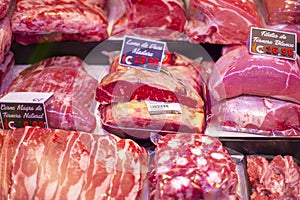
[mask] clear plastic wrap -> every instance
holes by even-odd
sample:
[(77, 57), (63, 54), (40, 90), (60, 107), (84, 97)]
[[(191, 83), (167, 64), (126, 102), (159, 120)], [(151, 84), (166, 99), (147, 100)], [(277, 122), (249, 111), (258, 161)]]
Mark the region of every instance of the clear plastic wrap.
[(220, 127), (224, 130), (235, 132), (243, 132), (271, 136), (291, 136), (300, 135), (300, 105), (295, 103), (273, 99), (272, 98), (253, 96), (241, 96), (230, 99), (224, 100), (220, 102), (213, 106), (211, 112), (213, 113), (210, 120), (216, 123)]
[(12, 28), (16, 41), (24, 45), (34, 43), (49, 42), (69, 40), (73, 40), (82, 42), (95, 41), (102, 41), (108, 38), (107, 29), (108, 24), (106, 15), (102, 9), (96, 6), (91, 5), (82, 0), (63, 0), (59, 1), (51, 0), (44, 1), (36, 0), (18, 0), (12, 18)]
[(195, 0), (190, 0), (188, 11), (188, 22), (186, 28), (186, 34), (191, 42), (203, 43), (207, 42), (217, 44), (245, 44), (248, 38), (250, 31), (250, 27), (262, 27), (262, 23), (258, 12), (256, 3), (252, 0), (247, 1), (239, 0), (201, 0), (203, 1)]
[(143, 139), (149, 139), (151, 134), (155, 133), (159, 134), (164, 135), (168, 133), (204, 133), (205, 121), (204, 110), (200, 111), (180, 104), (181, 109), (181, 113), (175, 112), (154, 114), (150, 114), (145, 101), (131, 101), (129, 102), (121, 102), (109, 104), (110, 105), (100, 106), (99, 111), (102, 127), (109, 132), (113, 133), (120, 136), (128, 138)]
[(92, 104), (94, 103), (95, 91), (97, 87), (97, 80), (86, 72), (83, 67), (84, 64), (80, 58), (73, 56), (64, 56), (60, 57), (53, 57), (46, 59), (34, 64), (20, 73), (17, 77), (15, 77), (10, 86), (4, 91), (4, 95), (10, 92), (52, 92), (54, 95), (45, 103), (49, 128), (57, 128), (71, 130), (79, 130), (88, 132), (92, 132), (96, 127), (96, 120), (94, 115), (91, 111)]
[(255, 155), (251, 156), (247, 156), (247, 172), (248, 176), (251, 186), (252, 191), (251, 194), (251, 199), (300, 199), (300, 194), (299, 192), (300, 188), (300, 169), (296, 161), (293, 157), (288, 155), (284, 156), (279, 155), (275, 156), (261, 155)]
[(134, 0), (120, 0), (122, 1), (113, 0), (108, 4), (109, 10), (109, 20), (112, 25), (111, 30), (109, 30), (110, 34), (114, 36), (116, 35), (118, 36), (128, 34), (143, 36), (150, 36), (154, 38), (176, 39), (180, 37), (184, 30), (185, 25), (186, 21), (186, 15), (184, 7), (184, 4), (182, 0), (154, 0), (150, 1), (144, 0), (132, 1)]
[(149, 175), (150, 199), (207, 199), (211, 200), (228, 199), (238, 199), (241, 197), (237, 194), (238, 180), (236, 165), (222, 144), (218, 139), (206, 135), (196, 134), (184, 134), (170, 135), (170, 134), (163, 137), (158, 141), (153, 160), (152, 168)]
[(100, 136), (102, 135), (79, 132), (27, 127), (24, 129), (19, 129), (4, 131), (0, 129), (0, 157), (1, 161), (0, 170), (0, 198), (3, 199), (75, 199), (140, 199), (142, 190), (148, 171), (148, 152), (131, 140), (124, 140), (112, 135)]
[(7, 82), (9, 82), (10, 77), (9, 77), (11, 73), (12, 68), (14, 65), (14, 55), (11, 51), (9, 52), (8, 52), (3, 63), (0, 63), (0, 95), (8, 85), (7, 86)]

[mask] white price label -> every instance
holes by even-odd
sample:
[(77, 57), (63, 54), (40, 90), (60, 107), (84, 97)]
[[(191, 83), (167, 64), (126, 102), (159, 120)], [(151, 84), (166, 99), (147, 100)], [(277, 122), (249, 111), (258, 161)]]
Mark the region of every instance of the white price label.
[(161, 114), (181, 114), (182, 112), (182, 110), (179, 103), (165, 102), (147, 101), (145, 101), (150, 115)]

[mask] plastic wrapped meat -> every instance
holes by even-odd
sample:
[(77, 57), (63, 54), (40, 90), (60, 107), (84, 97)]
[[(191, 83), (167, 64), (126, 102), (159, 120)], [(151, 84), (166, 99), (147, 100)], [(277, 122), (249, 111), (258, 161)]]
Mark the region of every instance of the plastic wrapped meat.
[(118, 135), (122, 137), (126, 137), (142, 139), (149, 139), (151, 134), (156, 133), (163, 135), (170, 133), (204, 133), (204, 110), (200, 111), (181, 105), (179, 105), (181, 109), (180, 112), (176, 112), (176, 110), (170, 110), (170, 112), (164, 112), (152, 114), (148, 109), (145, 101), (132, 101), (130, 102), (120, 102), (111, 104), (104, 106), (99, 106), (99, 112), (101, 117), (102, 127), (109, 132)]
[(142, 69), (132, 68), (130, 69), (122, 70), (112, 73), (110, 73), (104, 77), (98, 85), (96, 92), (96, 100), (101, 104), (105, 105), (114, 102), (118, 102), (136, 100), (147, 100), (163, 102), (175, 102), (201, 110), (204, 105), (202, 98), (194, 88), (174, 77), (172, 77), (164, 73), (148, 71)]
[(218, 125), (222, 127), (223, 129), (231, 131), (245, 132), (264, 135), (274, 135), (287, 136), (300, 135), (300, 105), (293, 103), (274, 99), (270, 98), (253, 96), (240, 96), (220, 102), (212, 107), (212, 121), (217, 121)]
[(11, 4), (11, 0), (0, 0), (0, 20), (6, 16), (9, 11), (9, 10)]
[(152, 170), (151, 170), (149, 175), (150, 187), (150, 199), (173, 199), (184, 200), (201, 199), (208, 200), (231, 199), (238, 199), (237, 188), (238, 182), (238, 178), (236, 169), (236, 165), (230, 157), (226, 149), (223, 147), (221, 142), (215, 138), (209, 136), (198, 134), (170, 134), (163, 137), (158, 141), (153, 160)]
[(269, 161), (266, 157), (258, 156), (247, 156), (247, 170), (249, 178), (252, 188), (251, 200), (257, 200), (264, 199), (268, 200), (279, 199), (300, 199), (299, 189), (300, 191), (300, 169), (298, 165), (295, 161), (292, 156), (284, 156), (278, 155)]
[(243, 94), (250, 95), (266, 96), (294, 102), (300, 104), (300, 95), (299, 91), (300, 79), (299, 56), (297, 56), (297, 61), (289, 60), (267, 56), (250, 54), (246, 46), (242, 46), (229, 52), (218, 59), (211, 74), (208, 86), (210, 92), (215, 99), (219, 101), (223, 99), (235, 97)]
[(2, 81), (4, 80), (6, 75), (9, 74), (10, 70), (11, 70), (13, 65), (14, 65), (14, 54), (12, 52), (8, 52), (8, 54), (7, 54), (3, 63), (0, 63), (0, 93), (3, 92), (4, 89), (3, 88), (7, 87), (6, 82)]
[(58, 1), (54, 0), (48, 0), (44, 1), (36, 0), (17, 0), (16, 8), (14, 11), (12, 18), (12, 28), (16, 41), (22, 44), (27, 44), (45, 42), (49, 42), (69, 40), (73, 40), (82, 42), (95, 41), (101, 41), (107, 39), (107, 18), (103, 10), (100, 8), (87, 3), (83, 0), (62, 0)]
[(105, 8), (107, 3), (107, 0), (85, 0), (86, 2), (91, 4), (94, 5), (98, 6), (102, 8)]
[(176, 39), (184, 30), (186, 22), (186, 14), (184, 9), (184, 5), (182, 0), (154, 0), (150, 1), (144, 0), (139, 0), (135, 1), (131, 0), (123, 0), (121, 1), (110, 1), (113, 2), (110, 6), (111, 7), (109, 15), (110, 20), (113, 22), (112, 35), (119, 35), (130, 34), (151, 36), (155, 37), (172, 39)]
[(139, 199), (148, 170), (148, 155), (146, 150), (131, 140), (126, 139), (121, 139), (112, 135), (101, 136), (101, 135), (82, 132), (27, 127), (24, 129), (19, 129), (4, 131), (0, 129), (0, 138), (2, 138), (0, 157), (1, 161), (0, 170), (0, 199), (89, 199)]
[(0, 63), (4, 62), (6, 54), (7, 54), (11, 46), (12, 42), (12, 32), (9, 18), (7, 17), (6, 17), (0, 20)]
[(257, 10), (256, 3), (252, 0), (247, 1), (241, 0), (191, 0), (189, 6), (189, 12), (188, 23), (186, 29), (186, 33), (189, 38), (191, 42), (203, 43), (207, 42), (217, 44), (241, 44), (246, 43), (250, 32), (250, 27), (262, 27), (262, 23), (260, 19), (259, 14)]
[(95, 95), (95, 91), (97, 86), (97, 80), (95, 79), (84, 70), (82, 61), (78, 57), (66, 56), (61, 57), (52, 57), (35, 64), (21, 72), (13, 81), (5, 93), (14, 92), (51, 92), (55, 94), (46, 102), (46, 110), (49, 128), (57, 128), (71, 130), (79, 130), (89, 132), (93, 131), (96, 126), (95, 116), (91, 113), (91, 107), (93, 103)]

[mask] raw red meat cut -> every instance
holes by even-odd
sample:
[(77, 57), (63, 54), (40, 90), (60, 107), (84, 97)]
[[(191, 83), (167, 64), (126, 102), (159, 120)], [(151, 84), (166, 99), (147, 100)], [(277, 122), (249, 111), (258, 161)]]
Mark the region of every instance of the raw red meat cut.
[(189, 11), (188, 23), (186, 27), (186, 33), (189, 38), (191, 42), (203, 43), (208, 42), (208, 43), (223, 44), (239, 44), (246, 43), (250, 32), (250, 27), (263, 27), (257, 10), (256, 3), (252, 0), (247, 1), (241, 0), (191, 0), (189, 6)]
[(247, 170), (252, 189), (251, 199), (255, 200), (264, 199), (268, 200), (279, 199), (300, 199), (300, 168), (294, 160), (292, 156), (285, 156), (277, 155), (269, 162), (266, 157), (258, 156), (247, 156)]
[(210, 92), (215, 99), (219, 101), (223, 99), (235, 97), (244, 94), (251, 95), (266, 96), (294, 102), (300, 104), (300, 98), (299, 88), (300, 82), (300, 60), (298, 55), (296, 61), (255, 54), (250, 54), (246, 46), (242, 46), (229, 52), (218, 59), (211, 74), (208, 86)]
[(0, 0), (0, 20), (6, 16), (9, 11), (10, 6), (12, 1), (10, 0)]
[(8, 87), (7, 86), (5, 81), (7, 80), (4, 81), (6, 75), (8, 75), (8, 74), (12, 68), (12, 67), (14, 64), (14, 55), (10, 50), (7, 54), (3, 63), (0, 63), (0, 93), (4, 91), (4, 88)]
[(107, 39), (107, 18), (103, 10), (96, 6), (91, 5), (83, 0), (48, 0), (44, 1), (36, 0), (17, 0), (16, 8), (12, 17), (12, 28), (16, 41), (24, 45), (33, 43), (44, 42), (49, 42), (69, 40), (74, 40), (82, 42), (95, 41), (101, 41)]
[(0, 20), (0, 63), (4, 63), (3, 62), (5, 59), (5, 57), (9, 50), (11, 46), (12, 42), (12, 32), (9, 18), (7, 17), (6, 17)]
[(285, 136), (300, 135), (300, 105), (293, 103), (274, 99), (265, 97), (249, 96), (240, 96), (234, 98), (222, 101), (212, 107), (212, 112), (211, 121), (216, 123), (221, 127), (226, 130), (232, 131), (245, 132), (266, 135), (281, 135)]
[(4, 138), (0, 156), (1, 154), (1, 199), (26, 199), (30, 198), (37, 199), (105, 199), (109, 198), (114, 199), (139, 199), (148, 170), (148, 154), (146, 150), (135, 143), (131, 140), (124, 140), (112, 135), (100, 136), (102, 135), (80, 132), (27, 127), (23, 129), (0, 131), (0, 135)]
[(178, 199), (182, 200), (199, 199), (215, 200), (220, 199), (234, 199), (238, 198), (237, 192), (238, 178), (235, 164), (230, 157), (226, 149), (223, 147), (221, 142), (215, 138), (200, 134), (170, 134), (163, 137), (158, 141), (153, 160), (153, 165), (154, 169), (151, 171), (149, 176), (151, 193), (150, 192), (151, 199)]
[(98, 6), (102, 8), (105, 8), (107, 3), (107, 0), (85, 0), (87, 3)]
[(157, 133), (163, 135), (170, 133), (204, 133), (204, 110), (200, 111), (196, 111), (195, 109), (180, 105), (181, 109), (181, 113), (154, 114), (150, 114), (147, 107), (145, 101), (133, 101), (129, 102), (120, 102), (98, 107), (101, 118), (101, 123), (103, 128), (109, 132), (127, 138), (149, 139), (152, 132), (153, 133)]
[(201, 110), (204, 105), (202, 98), (194, 88), (180, 80), (163, 73), (144, 70), (142, 69), (132, 68), (130, 69), (122, 70), (112, 73), (107, 74), (101, 81), (98, 85), (96, 92), (96, 100), (102, 104), (109, 104), (113, 102), (118, 102), (134, 100), (148, 100), (164, 102), (177, 102), (183, 105), (189, 106), (195, 108), (197, 108)]
[(266, 23), (271, 25), (278, 24), (300, 24), (300, 4), (299, 0), (275, 0), (271, 1), (267, 0), (262, 0), (262, 5), (266, 10), (267, 14), (265, 18)]
[(184, 30), (186, 22), (186, 14), (184, 9), (184, 5), (182, 0), (154, 0), (150, 1), (144, 0), (123, 0), (121, 1), (114, 1), (110, 7), (111, 7), (109, 15), (113, 23), (112, 31), (111, 35), (117, 35), (130, 34), (150, 36), (157, 37), (166, 37), (169, 39), (174, 39), (178, 37)]
[(94, 114), (92, 114), (90, 110), (94, 100), (95, 92), (97, 85), (97, 80), (90, 75), (84, 70), (82, 61), (78, 57), (68, 56), (64, 56), (60, 57), (52, 57), (35, 64), (21, 72), (13, 81), (9, 87), (5, 92), (5, 94), (11, 92), (51, 92), (55, 94), (46, 102), (46, 109), (49, 127), (71, 130), (79, 130), (88, 132), (92, 132), (96, 126), (96, 122)]
[[(161, 72), (165, 73), (182, 81), (187, 83), (187, 84), (192, 86), (201, 96), (202, 94), (202, 90), (203, 82), (202, 78), (200, 74), (200, 70), (202, 67), (194, 61), (186, 57), (175, 52), (167, 52), (161, 66)], [(119, 57), (117, 57), (112, 63), (110, 66), (109, 72), (111, 73), (116, 72), (122, 70), (131, 69), (131, 67), (129, 67), (123, 66), (119, 64)]]

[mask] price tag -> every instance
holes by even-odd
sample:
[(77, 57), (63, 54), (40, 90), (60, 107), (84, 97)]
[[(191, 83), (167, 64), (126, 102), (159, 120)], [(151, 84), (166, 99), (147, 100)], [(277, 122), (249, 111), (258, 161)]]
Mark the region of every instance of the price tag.
[(180, 103), (165, 102), (147, 101), (145, 101), (150, 115), (163, 114), (181, 114), (182, 112), (181, 108), (179, 104)]
[(250, 38), (250, 53), (255, 54), (260, 54), (283, 58), (286, 59), (296, 60), (297, 51), (297, 47), (296, 43), (297, 39), (297, 35), (295, 33), (291, 33), (271, 30), (267, 29), (263, 29), (254, 27), (251, 27)]
[(13, 92), (9, 93), (0, 99), (0, 113), (2, 125), (2, 129), (11, 129), (22, 128), (26, 126), (38, 126), (43, 128), (47, 128), (48, 126), (45, 106), (45, 102), (54, 94), (51, 93), (27, 92)]
[(142, 68), (148, 70), (155, 71), (159, 72), (160, 70), (166, 44), (165, 42), (158, 41), (145, 39), (129, 36), (125, 36), (123, 42), (119, 64), (122, 65), (126, 66)]

